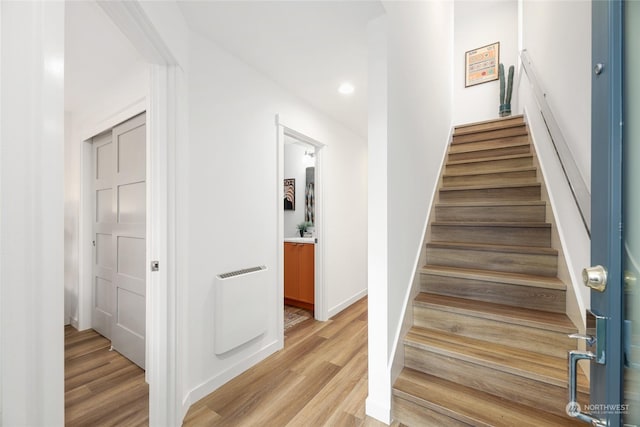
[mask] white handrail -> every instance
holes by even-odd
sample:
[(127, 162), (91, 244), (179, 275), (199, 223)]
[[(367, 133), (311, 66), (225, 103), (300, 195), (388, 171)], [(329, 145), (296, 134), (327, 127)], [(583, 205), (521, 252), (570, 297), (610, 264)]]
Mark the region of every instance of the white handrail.
[(545, 98), (545, 94), (538, 83), (532, 62), (526, 50), (522, 50), (520, 56), (521, 62), (524, 70), (532, 86), (535, 97), (557, 155), (577, 206), (588, 234), (590, 235), (591, 207), (591, 197), (590, 192), (580, 172), (558, 124)]

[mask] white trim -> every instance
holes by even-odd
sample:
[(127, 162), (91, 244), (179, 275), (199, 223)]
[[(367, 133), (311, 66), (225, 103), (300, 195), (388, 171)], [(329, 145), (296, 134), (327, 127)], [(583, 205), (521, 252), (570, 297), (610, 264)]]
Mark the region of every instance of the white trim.
[(284, 212), (283, 207), (284, 189), (282, 184), (284, 177), (284, 128), (278, 125), (278, 116), (276, 116), (277, 135), (276, 148), (277, 170), (276, 184), (277, 192), (276, 205), (277, 203), (276, 246), (276, 253), (277, 257), (276, 270), (277, 287), (276, 318), (277, 323), (276, 327), (278, 344), (278, 349), (284, 348)]
[(368, 396), (365, 402), (366, 410), (366, 414), (390, 426), (392, 420), (391, 413), (391, 408), (389, 404), (386, 405), (379, 402), (374, 401)]
[(278, 339), (276, 340), (256, 352), (250, 356), (244, 359), (239, 363), (220, 373), (212, 377), (208, 380), (194, 388), (186, 395), (182, 403), (185, 414), (191, 405), (214, 391), (234, 378), (268, 357), (277, 351), (281, 349)]
[(331, 318), (339, 313), (343, 310), (350, 306), (364, 297), (368, 294), (368, 289), (364, 289), (351, 297), (338, 304), (332, 308), (328, 312), (328, 318)]
[(152, 163), (149, 173), (153, 182), (149, 183), (152, 212), (148, 213), (149, 240), (151, 249), (147, 254), (160, 262), (160, 271), (149, 276), (147, 299), (147, 377), (149, 381), (149, 425), (181, 425), (182, 408), (177, 389), (179, 382), (177, 375), (182, 360), (178, 360), (177, 342), (181, 334), (177, 331), (178, 317), (177, 309), (183, 304), (178, 299), (176, 270), (179, 270), (175, 249), (169, 250), (176, 242), (176, 196), (179, 192), (176, 188), (176, 156), (168, 156), (176, 153), (177, 140), (187, 141), (186, 115), (178, 110), (177, 105), (185, 107), (186, 89), (184, 83), (184, 72), (176, 62), (175, 58), (149, 17), (138, 1), (125, 2), (98, 1), (101, 7), (151, 65), (150, 88), (147, 109), (147, 131), (154, 143), (150, 145), (149, 152)]
[(80, 132), (81, 140), (86, 141), (101, 133), (108, 129), (110, 129), (123, 122), (146, 111), (148, 106), (148, 102), (147, 97), (143, 97), (120, 109), (99, 122), (90, 124), (83, 128)]
[[(315, 257), (314, 316), (316, 320), (325, 321), (330, 317), (327, 306), (327, 291), (324, 279), (325, 261), (326, 236), (325, 223), (326, 202), (327, 198), (324, 171), (327, 167), (326, 152), (328, 148), (326, 144), (298, 131), (295, 126), (290, 126), (280, 115), (276, 115), (277, 135), (277, 165), (278, 205), (277, 240), (278, 271), (277, 275), (278, 285), (278, 317), (283, 317), (284, 281), (284, 232), (284, 210), (282, 202), (283, 194), (282, 184), (284, 177), (284, 134), (315, 147), (316, 155), (316, 181), (315, 188), (316, 202), (315, 225), (316, 232)], [(284, 344), (283, 327), (279, 318), (278, 333)]]
[(177, 64), (176, 60), (138, 1), (125, 1), (97, 0), (97, 2), (114, 23), (130, 41), (135, 48), (142, 54), (149, 63), (162, 65), (173, 64)]
[(94, 204), (92, 186), (93, 155), (91, 137), (82, 141), (80, 160), (80, 185), (79, 208), (79, 224), (78, 263), (79, 269), (78, 292), (78, 316), (77, 329), (82, 330), (89, 329), (92, 325), (92, 315), (91, 311), (92, 299), (92, 280), (93, 264), (92, 260), (93, 246), (92, 248), (93, 222), (92, 217)]

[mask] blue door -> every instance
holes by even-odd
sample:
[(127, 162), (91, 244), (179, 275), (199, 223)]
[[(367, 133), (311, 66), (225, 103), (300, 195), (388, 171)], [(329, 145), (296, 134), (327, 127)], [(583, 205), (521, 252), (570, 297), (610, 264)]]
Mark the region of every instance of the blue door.
[(640, 344), (640, 304), (634, 278), (638, 276), (637, 262), (640, 251), (640, 172), (640, 87), (639, 83), (640, 49), (640, 3), (633, 1), (597, 1), (592, 2), (592, 60), (593, 66), (592, 89), (592, 184), (591, 265), (604, 267), (606, 288), (591, 291), (591, 309), (594, 314), (607, 320), (598, 338), (604, 350), (602, 361), (591, 361), (591, 406), (582, 412), (590, 412), (596, 425), (621, 426), (640, 425), (640, 411), (636, 379), (640, 360), (636, 345)]
[(623, 260), (623, 291), (625, 324), (623, 328), (624, 360), (623, 394), (625, 407), (622, 418), (623, 425), (640, 426), (640, 292), (637, 281), (640, 276), (640, 127), (640, 81), (639, 77), (640, 63), (640, 2), (635, 1), (624, 2), (623, 11), (623, 124), (623, 236), (622, 248)]

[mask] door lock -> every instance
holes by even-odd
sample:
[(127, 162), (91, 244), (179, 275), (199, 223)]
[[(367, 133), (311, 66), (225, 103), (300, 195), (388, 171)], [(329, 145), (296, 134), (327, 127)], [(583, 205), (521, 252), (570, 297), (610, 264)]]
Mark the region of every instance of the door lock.
[(598, 265), (593, 267), (584, 268), (582, 272), (582, 276), (585, 287), (586, 286), (597, 291), (602, 292), (606, 289), (607, 281), (607, 271), (602, 265)]

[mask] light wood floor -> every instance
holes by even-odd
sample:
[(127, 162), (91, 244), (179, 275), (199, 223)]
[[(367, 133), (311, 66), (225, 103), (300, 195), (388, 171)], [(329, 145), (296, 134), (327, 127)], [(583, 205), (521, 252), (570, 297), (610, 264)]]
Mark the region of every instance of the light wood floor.
[[(285, 348), (236, 378), (192, 406), (185, 419), (184, 426), (301, 426), (310, 427), (329, 426), (378, 427), (384, 425), (365, 415), (365, 399), (367, 395), (367, 302), (365, 297), (327, 322), (319, 322), (309, 319), (287, 330), (285, 337)], [(108, 352), (109, 341), (93, 331), (78, 332), (71, 327), (65, 327), (65, 401), (67, 426), (129, 426), (148, 425), (148, 387), (144, 381), (144, 372), (116, 352)]]
[(148, 425), (148, 387), (144, 379), (144, 371), (115, 351), (109, 352), (110, 341), (91, 330), (79, 332), (71, 326), (65, 326), (65, 426), (139, 426)]
[(379, 422), (365, 416), (365, 400), (367, 392), (367, 303), (366, 297), (325, 323), (309, 319), (286, 331), (285, 348), (223, 386), (191, 407), (184, 422), (184, 426), (309, 426), (383, 426)]

